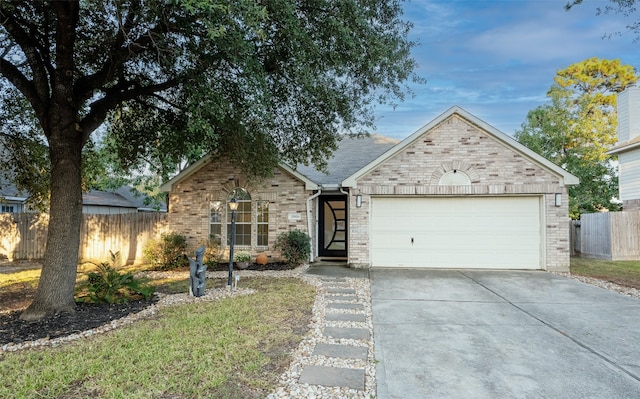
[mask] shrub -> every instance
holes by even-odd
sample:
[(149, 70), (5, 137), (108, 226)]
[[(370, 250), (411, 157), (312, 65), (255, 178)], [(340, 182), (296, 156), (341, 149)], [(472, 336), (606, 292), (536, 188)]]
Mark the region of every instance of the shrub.
[[(204, 255), (203, 264), (209, 267), (216, 267), (221, 260), (221, 256), (220, 246), (218, 242), (215, 238), (211, 237), (206, 241), (197, 246), (199, 247), (203, 244), (206, 247)], [(194, 252), (193, 250), (190, 255), (191, 257)]]
[(120, 273), (115, 266), (119, 261), (119, 252), (115, 253), (111, 252), (111, 262), (103, 262), (97, 265), (97, 271), (88, 273), (88, 279), (78, 287), (77, 299), (81, 302), (102, 303), (120, 303), (141, 298), (148, 299), (153, 293), (155, 288), (147, 283), (147, 279), (137, 278), (131, 273)]
[(188, 263), (185, 253), (187, 249), (187, 240), (184, 235), (174, 232), (162, 233), (160, 240), (151, 240), (143, 250), (144, 257), (156, 270), (168, 270), (186, 266)]
[(277, 237), (274, 247), (274, 249), (278, 249), (287, 263), (291, 265), (297, 266), (308, 260), (311, 251), (310, 244), (310, 238), (307, 234), (300, 230), (290, 230), (290, 231), (282, 233)]

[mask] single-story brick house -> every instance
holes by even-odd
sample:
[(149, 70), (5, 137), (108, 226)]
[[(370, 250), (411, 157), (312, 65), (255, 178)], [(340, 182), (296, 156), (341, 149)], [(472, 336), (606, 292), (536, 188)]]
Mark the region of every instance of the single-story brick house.
[(169, 229), (186, 234), (193, 244), (214, 235), (227, 244), (230, 219), (227, 203), (234, 195), (238, 200), (236, 245), (255, 254), (263, 252), (275, 257), (272, 246), (278, 234), (291, 229), (299, 229), (309, 233), (313, 244), (312, 262), (321, 259), (345, 259), (351, 267), (399, 267), (533, 269), (568, 271), (569, 259), (568, 200), (567, 187), (579, 183), (577, 178), (461, 108), (453, 107), (400, 142), (374, 135), (363, 139), (345, 138), (329, 162), (328, 175), (308, 167), (293, 168), (282, 164), (270, 178), (259, 181), (248, 181), (239, 169), (224, 159), (203, 158), (163, 185), (161, 189), (169, 194)]

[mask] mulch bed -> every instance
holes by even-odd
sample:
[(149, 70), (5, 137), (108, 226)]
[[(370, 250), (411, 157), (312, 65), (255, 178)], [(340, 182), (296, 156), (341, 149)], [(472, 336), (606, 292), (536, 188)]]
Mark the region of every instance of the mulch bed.
[[(254, 263), (249, 264), (248, 268), (241, 270), (267, 271), (279, 271), (290, 270), (296, 267), (282, 262), (272, 262), (265, 265), (261, 265)], [(229, 271), (229, 263), (219, 263), (216, 265), (207, 267), (207, 271)], [(239, 270), (235, 264), (234, 266), (234, 270)]]
[(140, 300), (117, 304), (100, 304), (76, 303), (76, 312), (72, 314), (63, 313), (34, 322), (26, 322), (19, 319), (21, 311), (15, 311), (8, 313), (0, 314), (0, 346), (10, 343), (20, 343), (45, 338), (53, 339), (59, 337), (66, 336), (95, 328), (133, 313), (139, 312), (157, 301), (158, 300)]

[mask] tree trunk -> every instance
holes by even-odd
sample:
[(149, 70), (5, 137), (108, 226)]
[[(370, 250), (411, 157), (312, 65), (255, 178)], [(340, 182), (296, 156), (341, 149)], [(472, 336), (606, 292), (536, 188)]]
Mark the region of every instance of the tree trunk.
[(81, 166), (82, 136), (75, 130), (76, 124), (73, 117), (71, 123), (61, 123), (57, 126), (67, 126), (66, 131), (52, 132), (49, 142), (49, 149), (51, 160), (51, 185), (50, 216), (46, 248), (41, 275), (34, 300), (21, 316), (22, 320), (35, 320), (63, 312), (75, 312), (74, 292), (77, 270), (82, 214)]

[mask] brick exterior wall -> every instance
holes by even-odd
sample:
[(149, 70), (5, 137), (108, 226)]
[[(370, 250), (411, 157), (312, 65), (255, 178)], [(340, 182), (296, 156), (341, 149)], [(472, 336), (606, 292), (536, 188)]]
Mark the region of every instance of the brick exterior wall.
[[(210, 228), (210, 203), (217, 200), (226, 203), (228, 193), (236, 187), (245, 188), (251, 196), (252, 204), (252, 244), (250, 248), (238, 246), (235, 250), (249, 250), (254, 256), (262, 252), (266, 253), (270, 259), (279, 260), (280, 254), (273, 250), (273, 244), (280, 233), (293, 229), (298, 229), (308, 233), (306, 199), (313, 193), (305, 190), (305, 183), (278, 167), (272, 177), (257, 181), (248, 181), (240, 169), (223, 159), (208, 162), (193, 174), (175, 184), (169, 195), (169, 230), (185, 234), (192, 249), (208, 240)], [(268, 201), (268, 247), (257, 247), (255, 229), (257, 215), (254, 201)], [(232, 216), (223, 210), (222, 215), (222, 245), (228, 257), (226, 226), (227, 220)]]
[[(358, 180), (357, 187), (350, 189), (350, 196), (362, 194), (362, 207), (355, 207), (355, 198), (349, 201), (350, 207), (349, 262), (352, 267), (370, 267), (369, 224), (371, 197), (378, 195), (424, 196), (515, 195), (538, 195), (542, 197), (544, 206), (542, 224), (545, 228), (543, 240), (546, 250), (542, 260), (549, 271), (569, 271), (568, 188), (560, 185), (560, 177), (549, 172), (523, 155), (506, 146), (485, 131), (454, 114), (416, 140), (397, 154)], [(454, 169), (464, 172), (471, 179), (471, 186), (440, 186), (439, 182), (442, 175)], [(562, 193), (562, 203), (561, 207), (555, 207), (555, 193)]]

